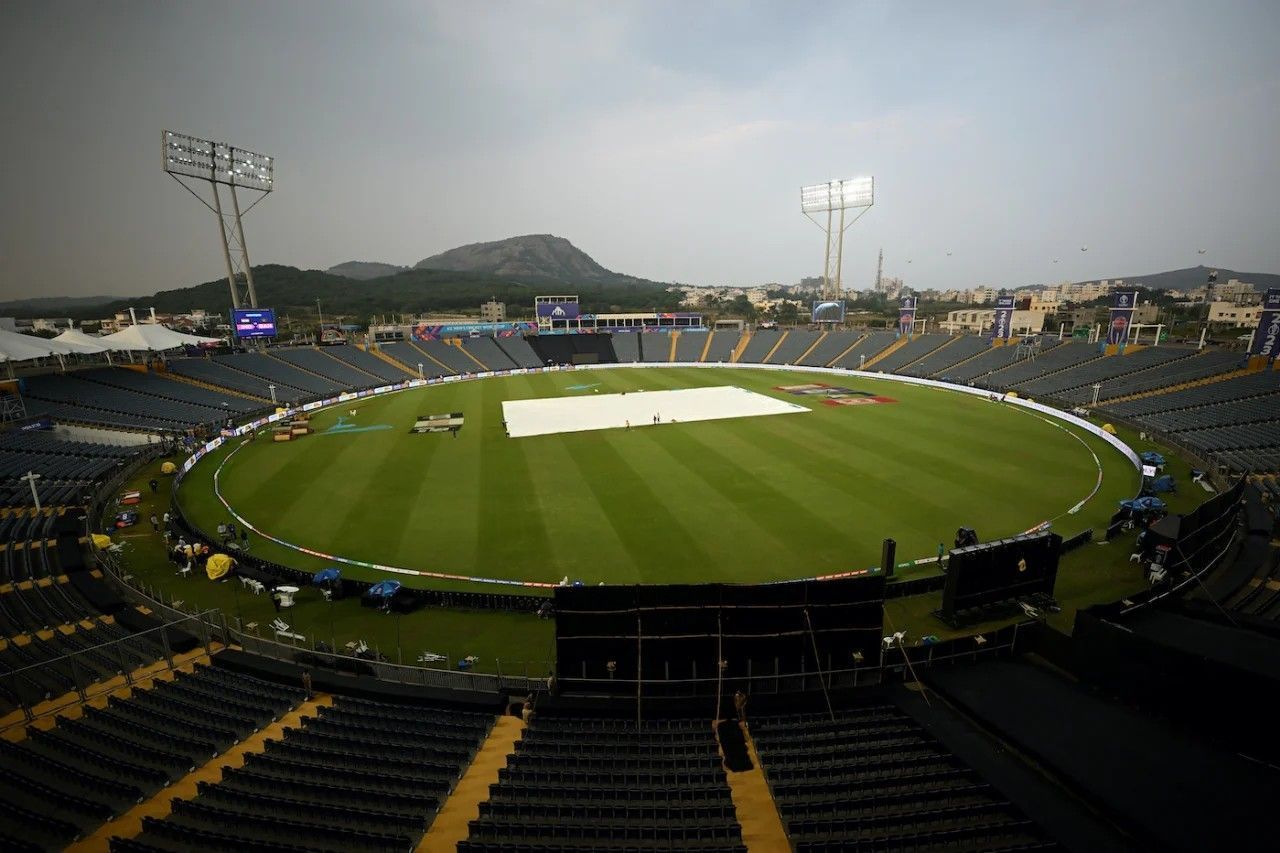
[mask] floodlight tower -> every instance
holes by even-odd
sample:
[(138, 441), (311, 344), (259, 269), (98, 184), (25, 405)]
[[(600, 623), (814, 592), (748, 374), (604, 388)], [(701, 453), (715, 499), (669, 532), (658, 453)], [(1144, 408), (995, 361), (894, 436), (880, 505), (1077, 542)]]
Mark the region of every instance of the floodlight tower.
[[(874, 178), (870, 176), (833, 180), (823, 184), (801, 187), (801, 212), (825, 232), (826, 238), (822, 299), (838, 299), (842, 294), (842, 254), (844, 233), (874, 204)], [(846, 223), (846, 210), (859, 211)]]
[[(234, 147), (225, 143), (197, 138), (164, 130), (163, 135), (163, 169), (216, 214), (233, 308), (257, 308), (258, 304), (241, 218), (273, 190), (274, 158)], [(212, 204), (187, 183), (184, 178), (208, 182), (212, 195)], [(261, 193), (248, 207), (241, 211), (237, 188)], [(224, 212), (220, 187), (227, 187), (232, 212)]]

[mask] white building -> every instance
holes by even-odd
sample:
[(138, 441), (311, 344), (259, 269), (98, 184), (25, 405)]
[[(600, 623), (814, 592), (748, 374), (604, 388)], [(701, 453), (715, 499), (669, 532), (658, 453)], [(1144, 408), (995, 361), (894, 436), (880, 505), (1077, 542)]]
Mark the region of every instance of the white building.
[[(942, 331), (953, 332), (967, 332), (980, 333), (990, 330), (994, 323), (995, 309), (962, 309), (949, 312), (947, 320), (941, 322), (939, 326)], [(1029, 310), (1014, 310), (1011, 319), (1011, 330), (1014, 335), (1039, 333), (1043, 329), (1046, 313)]]
[(1225, 301), (1215, 301), (1209, 304), (1209, 323), (1215, 323), (1228, 324), (1234, 326), (1255, 326), (1263, 309), (1260, 305), (1244, 306)]

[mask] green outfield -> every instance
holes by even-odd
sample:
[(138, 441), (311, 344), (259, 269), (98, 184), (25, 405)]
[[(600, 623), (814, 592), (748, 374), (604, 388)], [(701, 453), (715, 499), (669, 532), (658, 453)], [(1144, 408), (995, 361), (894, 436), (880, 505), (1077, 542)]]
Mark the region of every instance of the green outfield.
[[(1120, 499), (1134, 495), (1139, 478), (1123, 455), (1093, 435), (981, 397), (890, 381), (761, 369), (617, 369), (533, 374), (439, 385), (346, 404), (314, 415), (314, 434), (292, 443), (265, 440), (211, 454), (185, 478), (178, 497), (191, 523), (209, 533), (230, 516), (214, 492), (214, 472), (223, 499), (259, 531), (313, 551), (418, 571), (551, 583), (565, 576), (588, 583), (768, 581), (868, 568), (878, 563), (881, 539), (895, 537), (900, 560), (930, 556), (962, 525), (975, 527), (984, 540), (1014, 535), (1048, 519), (1063, 536), (1105, 524)], [(505, 436), (501, 404), (505, 400), (731, 385), (809, 407), (808, 413), (515, 438)], [(893, 399), (890, 403), (836, 407), (774, 389), (818, 381)], [(252, 549), (259, 556), (310, 571), (333, 562), (253, 536)], [(410, 433), (419, 415), (462, 412), (466, 422), (458, 436)], [(344, 565), (345, 576), (369, 579), (394, 577), (413, 586), (495, 588)], [(1094, 490), (1101, 469), (1102, 487), (1076, 514), (1067, 513)]]

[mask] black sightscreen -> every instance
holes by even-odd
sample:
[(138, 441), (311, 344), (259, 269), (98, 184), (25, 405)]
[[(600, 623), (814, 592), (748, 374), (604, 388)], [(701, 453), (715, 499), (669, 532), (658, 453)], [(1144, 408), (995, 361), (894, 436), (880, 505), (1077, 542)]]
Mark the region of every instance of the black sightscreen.
[(783, 675), (852, 667), (855, 652), (874, 660), (883, 631), (884, 577), (876, 574), (870, 577), (751, 586), (717, 584), (653, 586), (564, 587), (556, 589), (557, 675), (563, 680), (634, 680), (638, 671), (645, 680), (715, 679), (718, 660), (726, 661), (725, 678), (777, 672)]

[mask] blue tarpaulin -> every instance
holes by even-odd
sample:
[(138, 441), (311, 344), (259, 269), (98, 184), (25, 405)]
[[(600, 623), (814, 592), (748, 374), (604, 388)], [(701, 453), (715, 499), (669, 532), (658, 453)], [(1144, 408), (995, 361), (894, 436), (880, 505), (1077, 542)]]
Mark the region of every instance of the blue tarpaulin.
[(1148, 496), (1135, 499), (1121, 501), (1120, 506), (1125, 509), (1137, 512), (1144, 512), (1156, 510), (1163, 510), (1166, 506), (1164, 501), (1155, 497)]
[(1152, 480), (1150, 487), (1152, 491), (1159, 493), (1176, 491), (1176, 487), (1174, 479), (1171, 475), (1163, 475)]
[(339, 569), (332, 567), (320, 571), (313, 576), (312, 585), (320, 585), (329, 582), (338, 581), (341, 577), (341, 573)]
[(382, 597), (386, 598), (393, 597), (401, 587), (401, 582), (388, 580), (377, 583), (370, 587), (366, 594), (368, 597)]
[(1142, 462), (1149, 465), (1163, 466), (1166, 461), (1163, 455), (1154, 451), (1145, 451), (1138, 455)]

